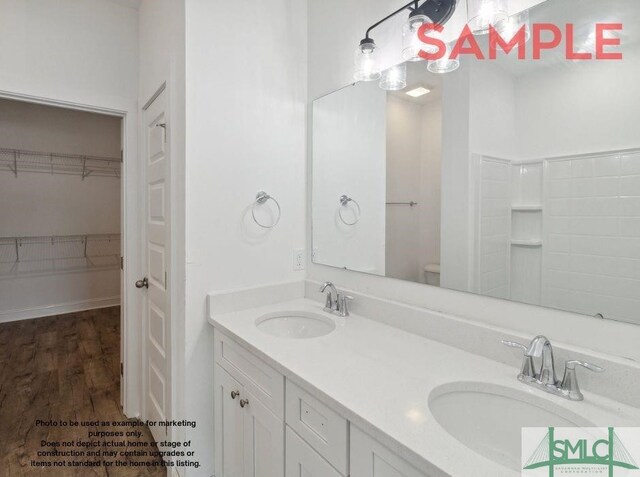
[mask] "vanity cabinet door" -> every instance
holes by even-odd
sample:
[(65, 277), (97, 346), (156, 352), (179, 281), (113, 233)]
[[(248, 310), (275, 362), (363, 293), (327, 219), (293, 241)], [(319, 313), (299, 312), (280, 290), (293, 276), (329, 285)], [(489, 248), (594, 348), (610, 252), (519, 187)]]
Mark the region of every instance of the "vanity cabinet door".
[(351, 460), (351, 477), (428, 477), (427, 475), (417, 470), (406, 461), (395, 454), (378, 442), (352, 425), (351, 430), (350, 452)]
[(244, 428), (244, 477), (284, 477), (284, 422), (274, 414), (259, 400), (252, 394), (245, 389), (242, 395), (244, 406), (243, 410)]
[(215, 383), (216, 393), (214, 398), (215, 424), (216, 477), (243, 477), (243, 455), (244, 451), (243, 436), (243, 425), (245, 413), (239, 404), (241, 397), (242, 386), (223, 369), (219, 365), (215, 365)]
[(291, 429), (287, 425), (286, 430), (286, 477), (341, 477), (341, 474), (336, 470), (323, 458), (305, 442)]

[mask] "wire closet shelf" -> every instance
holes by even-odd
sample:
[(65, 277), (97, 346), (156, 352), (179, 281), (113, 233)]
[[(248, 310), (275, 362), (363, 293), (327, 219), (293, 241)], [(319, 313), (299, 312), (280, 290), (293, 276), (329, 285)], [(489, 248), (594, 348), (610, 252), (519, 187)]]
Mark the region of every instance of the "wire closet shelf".
[(86, 234), (84, 235), (47, 236), (11, 237), (0, 237), (0, 276), (36, 273), (54, 273), (68, 271), (77, 271), (91, 269), (109, 269), (118, 268), (120, 264), (121, 244), (121, 234)]
[(40, 152), (15, 149), (0, 148), (0, 171), (11, 172), (17, 177), (20, 172), (29, 172), (72, 175), (81, 176), (83, 180), (89, 176), (110, 177), (120, 178), (121, 173), (121, 158), (116, 158), (82, 155)]

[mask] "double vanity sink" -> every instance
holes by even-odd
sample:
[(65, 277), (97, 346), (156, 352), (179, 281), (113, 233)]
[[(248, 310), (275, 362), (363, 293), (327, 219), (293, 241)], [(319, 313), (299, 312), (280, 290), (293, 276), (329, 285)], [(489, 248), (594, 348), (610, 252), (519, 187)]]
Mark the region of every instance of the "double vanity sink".
[[(290, 385), (304, 390), (351, 425), (350, 476), (377, 475), (358, 464), (371, 458), (371, 446), (363, 453), (357, 436), (364, 435), (389, 455), (384, 459), (400, 458), (394, 469), (411, 468), (388, 475), (419, 476), (520, 476), (521, 462), (521, 428), (526, 427), (596, 427), (617, 426), (640, 422), (638, 410), (590, 393), (583, 402), (570, 401), (539, 391), (518, 381), (516, 368), (510, 366), (355, 315), (343, 317), (325, 312), (320, 304), (307, 298), (218, 315), (210, 319), (217, 332), (255, 356), (284, 377), (288, 394)], [(284, 419), (289, 444), (289, 419), (288, 414)], [(348, 470), (336, 475), (349, 475)]]
[[(439, 425), (449, 434), (471, 450), (513, 470), (518, 470), (520, 463), (520, 448), (521, 428), (526, 427), (594, 427), (592, 423), (575, 413), (559, 406), (551, 400), (536, 396), (525, 390), (518, 390), (494, 384), (474, 382), (452, 382), (440, 386), (431, 391), (427, 399), (429, 410)], [(270, 313), (260, 317), (255, 322), (255, 326), (262, 332), (275, 337), (296, 340), (303, 340), (328, 335), (336, 330), (336, 321), (331, 315), (304, 311), (286, 311)]]

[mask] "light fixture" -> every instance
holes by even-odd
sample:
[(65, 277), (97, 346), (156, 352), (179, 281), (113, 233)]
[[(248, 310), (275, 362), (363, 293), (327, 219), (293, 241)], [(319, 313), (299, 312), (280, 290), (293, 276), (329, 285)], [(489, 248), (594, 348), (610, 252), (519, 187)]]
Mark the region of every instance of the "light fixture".
[(491, 26), (497, 27), (499, 23), (508, 20), (508, 9), (507, 0), (467, 0), (467, 6), (468, 24), (474, 34), (478, 35), (487, 34)]
[(362, 40), (355, 53), (355, 68), (354, 79), (357, 81), (375, 81), (381, 77), (381, 73), (378, 59), (379, 51), (374, 41), (367, 38)]
[(407, 84), (407, 72), (406, 63), (402, 63), (394, 66), (386, 70), (382, 73), (382, 77), (379, 84), (380, 88), (387, 91), (398, 91), (404, 89)]
[(525, 34), (525, 42), (529, 41), (531, 34), (531, 26), (530, 22), (529, 11), (527, 10), (511, 16), (499, 24), (496, 29), (504, 40), (509, 41), (515, 37), (522, 28), (524, 28)]
[(418, 87), (413, 89), (406, 92), (405, 94), (414, 98), (417, 98), (425, 95), (430, 93), (431, 91), (428, 89), (424, 87)]
[(371, 81), (379, 79), (381, 75), (379, 57), (379, 51), (371, 35), (372, 30), (396, 15), (406, 10), (410, 11), (409, 20), (405, 25), (406, 29), (406, 36), (403, 28), (403, 58), (415, 61), (421, 59), (418, 53), (428, 47), (419, 40), (417, 32), (424, 23), (435, 23), (443, 25), (450, 19), (456, 8), (456, 2), (461, 0), (413, 0), (371, 26), (367, 29), (365, 37), (360, 43), (355, 54), (355, 65), (354, 80), (359, 81)]
[(432, 53), (435, 51), (435, 47), (426, 44), (419, 38), (418, 33), (420, 29), (424, 24), (433, 23), (433, 21), (425, 15), (413, 15), (407, 20), (403, 26), (403, 41), (402, 58), (406, 61), (420, 61), (424, 59), (419, 55), (422, 50)]
[(429, 61), (427, 66), (428, 70), (432, 73), (439, 74), (443, 74), (452, 72), (458, 69), (460, 65), (460, 62), (458, 58), (454, 59), (450, 57), (452, 51), (451, 44), (447, 44), (446, 52), (441, 58), (437, 60), (433, 60)]

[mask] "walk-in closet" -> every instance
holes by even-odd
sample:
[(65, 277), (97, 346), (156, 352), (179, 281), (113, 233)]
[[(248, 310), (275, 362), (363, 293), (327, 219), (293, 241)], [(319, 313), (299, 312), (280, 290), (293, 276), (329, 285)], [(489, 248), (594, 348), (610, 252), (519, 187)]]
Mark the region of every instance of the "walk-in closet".
[(0, 322), (5, 322), (120, 305), (121, 214), (120, 209), (121, 173), (121, 118), (24, 102), (2, 99), (0, 103), (0, 235)]

